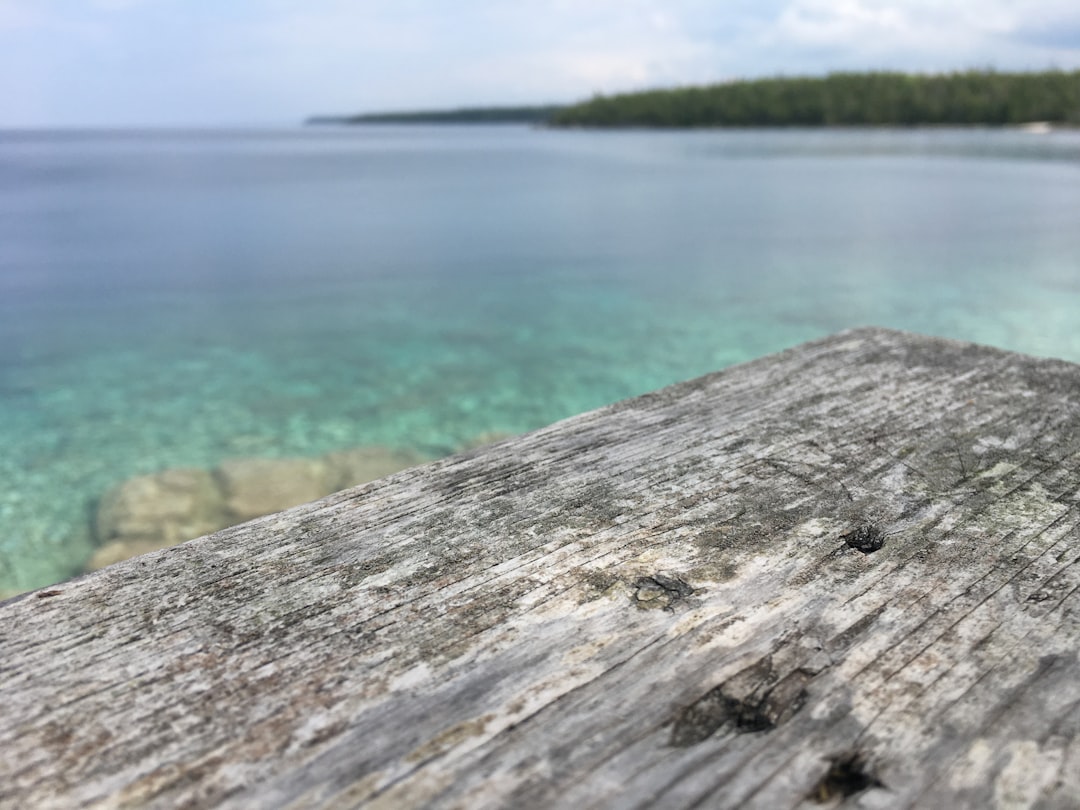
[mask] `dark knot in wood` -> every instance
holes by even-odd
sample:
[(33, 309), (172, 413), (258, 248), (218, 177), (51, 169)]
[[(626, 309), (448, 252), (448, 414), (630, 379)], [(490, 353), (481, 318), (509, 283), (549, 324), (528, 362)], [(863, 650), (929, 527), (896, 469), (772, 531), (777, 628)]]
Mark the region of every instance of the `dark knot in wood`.
[(885, 535), (881, 529), (870, 523), (864, 523), (841, 537), (846, 545), (866, 555), (880, 550), (884, 545)]

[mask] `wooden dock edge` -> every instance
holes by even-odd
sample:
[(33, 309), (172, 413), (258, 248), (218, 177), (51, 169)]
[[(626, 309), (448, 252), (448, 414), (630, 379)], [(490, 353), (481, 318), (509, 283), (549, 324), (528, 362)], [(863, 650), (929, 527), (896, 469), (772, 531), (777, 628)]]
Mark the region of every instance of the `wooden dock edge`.
[(436, 462), (0, 604), (0, 808), (357, 807), (1077, 808), (1080, 794), (1080, 366), (869, 327), (850, 331), (576, 417), (512, 440)]

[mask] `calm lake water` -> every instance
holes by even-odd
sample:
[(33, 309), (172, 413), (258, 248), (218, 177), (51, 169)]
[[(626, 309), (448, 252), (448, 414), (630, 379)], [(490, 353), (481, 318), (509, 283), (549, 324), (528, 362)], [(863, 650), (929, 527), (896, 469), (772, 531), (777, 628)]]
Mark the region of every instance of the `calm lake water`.
[(0, 591), (45, 585), (77, 572), (93, 549), (89, 518), (103, 491), (129, 476), (180, 466), (210, 467), (226, 457), (308, 455), (357, 445), (383, 445), (443, 455), (487, 431), (513, 433), (852, 326), (880, 324), (1080, 361), (1080, 132), (1031, 135), (1014, 131), (911, 131), (565, 132), (512, 127), (382, 127), (244, 132), (0, 133)]

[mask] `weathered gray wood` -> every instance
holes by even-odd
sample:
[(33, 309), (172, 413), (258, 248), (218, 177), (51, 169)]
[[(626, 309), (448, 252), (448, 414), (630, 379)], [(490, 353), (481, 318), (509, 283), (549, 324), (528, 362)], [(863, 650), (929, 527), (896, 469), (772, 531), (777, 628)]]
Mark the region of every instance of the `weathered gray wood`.
[(0, 605), (3, 722), (0, 731), (0, 802), (5, 807), (523, 807), (818, 807), (1078, 807), (1080, 797), (1080, 366), (882, 330), (856, 330), (578, 417), (514, 440), (412, 470)]

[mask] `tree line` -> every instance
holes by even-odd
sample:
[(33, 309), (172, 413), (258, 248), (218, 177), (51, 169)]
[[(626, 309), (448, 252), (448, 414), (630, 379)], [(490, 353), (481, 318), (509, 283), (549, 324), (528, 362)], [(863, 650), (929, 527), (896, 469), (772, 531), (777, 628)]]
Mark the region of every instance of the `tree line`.
[(1080, 125), (1080, 72), (1050, 71), (1025, 73), (972, 71), (933, 75), (908, 74), (893, 72), (833, 73), (823, 77), (780, 77), (595, 97), (584, 102), (554, 110), (547, 120), (553, 126), (626, 127), (958, 125), (1013, 125), (1039, 121)]

